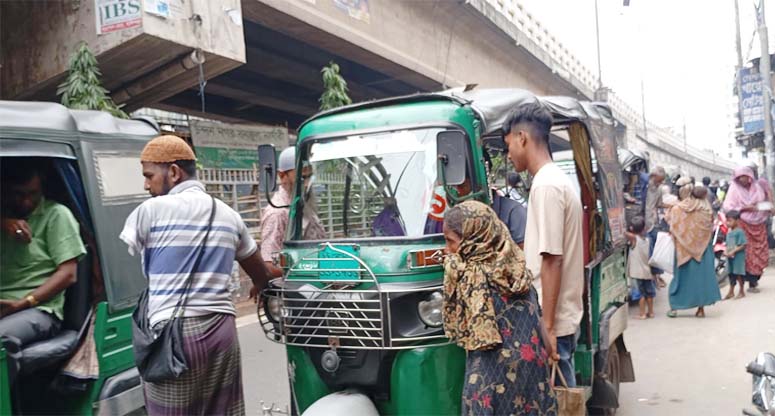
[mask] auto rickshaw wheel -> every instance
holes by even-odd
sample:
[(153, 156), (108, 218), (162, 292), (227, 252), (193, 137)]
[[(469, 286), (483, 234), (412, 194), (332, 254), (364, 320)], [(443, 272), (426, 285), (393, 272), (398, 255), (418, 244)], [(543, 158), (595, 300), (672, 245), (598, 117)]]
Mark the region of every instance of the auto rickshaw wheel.
[[(614, 388), (617, 398), (619, 398), (620, 384), (620, 361), (618, 348), (616, 341), (609, 347), (606, 374), (606, 379), (611, 383)], [(603, 414), (607, 416), (612, 416), (616, 414), (617, 408), (610, 408), (605, 410)]]

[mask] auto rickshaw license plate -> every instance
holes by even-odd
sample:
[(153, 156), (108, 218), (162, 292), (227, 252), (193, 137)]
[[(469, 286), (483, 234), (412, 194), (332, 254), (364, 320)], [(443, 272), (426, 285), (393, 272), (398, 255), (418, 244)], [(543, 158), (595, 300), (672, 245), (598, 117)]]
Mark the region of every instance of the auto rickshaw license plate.
[(319, 253), (319, 278), (322, 280), (360, 280), (360, 274), (361, 266), (357, 259), (359, 255), (359, 247), (351, 245), (341, 246), (336, 246), (326, 245)]

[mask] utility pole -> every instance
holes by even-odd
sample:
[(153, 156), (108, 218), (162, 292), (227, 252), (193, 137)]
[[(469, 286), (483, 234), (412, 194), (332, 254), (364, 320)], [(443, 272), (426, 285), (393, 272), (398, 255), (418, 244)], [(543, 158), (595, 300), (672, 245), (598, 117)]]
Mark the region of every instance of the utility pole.
[(602, 89), (603, 85), (602, 76), (601, 55), (600, 40), (599, 19), (598, 4), (598, 0), (595, 0), (595, 15), (596, 31), (597, 53), (598, 75), (598, 90)]
[(642, 69), (641, 70), (641, 87), (642, 109), (642, 118), (644, 133), (644, 140), (648, 142), (648, 128), (646, 116), (645, 99), (645, 92), (643, 76)]
[(734, 0), (735, 16), (736, 38), (737, 65), (735, 74), (738, 103), (738, 118), (741, 127), (743, 125), (742, 114), (742, 80), (740, 73), (743, 67), (743, 63), (740, 28), (740, 22), (738, 0)]
[(763, 99), (764, 123), (764, 135), (766, 170), (766, 178), (771, 184), (775, 182), (775, 149), (773, 141), (773, 131), (771, 110), (772, 108), (772, 99), (771, 70), (769, 49), (768, 42), (768, 32), (765, 19), (765, 0), (760, 0), (757, 12), (758, 33), (761, 46), (761, 54), (759, 71), (761, 76)]

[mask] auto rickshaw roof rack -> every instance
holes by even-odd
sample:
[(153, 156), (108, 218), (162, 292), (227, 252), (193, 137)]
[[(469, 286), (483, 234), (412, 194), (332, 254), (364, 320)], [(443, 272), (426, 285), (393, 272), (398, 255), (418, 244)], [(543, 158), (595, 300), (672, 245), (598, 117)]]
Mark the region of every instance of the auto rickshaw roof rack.
[(538, 96), (527, 90), (513, 88), (467, 89), (461, 87), (438, 92), (413, 94), (404, 96), (394, 97), (357, 103), (318, 113), (302, 123), (299, 130), (312, 121), (329, 116), (360, 110), (401, 104), (439, 100), (446, 100), (471, 107), (483, 123), (485, 136), (500, 134), (502, 126), (512, 109), (522, 104), (538, 102), (547, 107), (554, 117), (555, 124), (566, 124), (576, 120), (593, 119), (599, 119), (608, 124), (616, 124), (613, 115), (607, 103), (580, 100), (566, 96)]

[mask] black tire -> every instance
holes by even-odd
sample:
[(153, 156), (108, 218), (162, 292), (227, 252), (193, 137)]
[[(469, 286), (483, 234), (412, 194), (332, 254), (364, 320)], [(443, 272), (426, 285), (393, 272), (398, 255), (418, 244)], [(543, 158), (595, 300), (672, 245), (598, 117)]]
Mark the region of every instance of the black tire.
[(728, 282), (728, 275), (729, 277), (728, 268), (728, 262), (726, 256), (715, 257), (714, 266), (717, 280), (719, 287), (724, 287)]
[[(620, 358), (616, 341), (609, 348), (606, 373), (606, 378), (613, 386), (618, 399), (620, 395), (620, 370), (621, 372)], [(617, 408), (605, 409), (603, 414), (607, 416), (612, 416), (616, 414)]]

